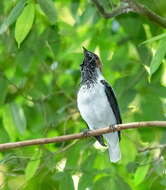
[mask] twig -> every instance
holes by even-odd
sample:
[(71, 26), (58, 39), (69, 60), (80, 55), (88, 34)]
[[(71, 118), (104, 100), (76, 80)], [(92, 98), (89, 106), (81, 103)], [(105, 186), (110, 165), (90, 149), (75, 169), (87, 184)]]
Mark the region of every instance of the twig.
[(102, 15), (103, 17), (107, 19), (112, 18), (125, 13), (132, 12), (138, 13), (138, 14), (146, 17), (150, 20), (154, 22), (160, 26), (166, 28), (166, 18), (164, 18), (158, 15), (154, 12), (144, 5), (135, 1), (136, 0), (121, 0), (121, 5), (115, 8), (110, 12), (107, 12), (104, 8), (99, 2), (98, 0), (92, 0), (92, 1), (96, 6), (98, 10)]
[(152, 151), (150, 150), (158, 149), (162, 149), (166, 148), (166, 144), (163, 144), (159, 145), (151, 147), (147, 147), (139, 150), (139, 152)]
[(148, 18), (150, 20), (163, 27), (166, 28), (166, 18), (164, 18), (158, 15), (154, 12), (144, 5), (135, 1), (136, 0), (121, 0), (124, 2), (128, 3), (129, 7), (133, 9), (133, 11)]
[(128, 4), (124, 4), (118, 7), (113, 9), (112, 12), (109, 13), (107, 12), (106, 11), (102, 5), (100, 4), (98, 0), (92, 0), (92, 1), (96, 6), (99, 11), (102, 15), (103, 17), (107, 19), (115, 17), (124, 13), (129, 13), (127, 12), (132, 11)]
[(111, 126), (109, 127), (104, 128), (91, 131), (87, 132), (85, 136), (85, 133), (79, 133), (67, 135), (57, 137), (49, 138), (45, 138), (30, 140), (15, 142), (0, 144), (0, 149), (1, 151), (4, 150), (27, 146), (38, 145), (51, 143), (69, 141), (67, 140), (81, 139), (86, 137), (95, 136), (99, 135), (123, 130), (128, 129), (134, 128), (149, 127), (162, 127), (166, 128), (166, 121), (145, 121), (141, 122), (136, 122), (124, 124), (114, 125), (114, 127)]

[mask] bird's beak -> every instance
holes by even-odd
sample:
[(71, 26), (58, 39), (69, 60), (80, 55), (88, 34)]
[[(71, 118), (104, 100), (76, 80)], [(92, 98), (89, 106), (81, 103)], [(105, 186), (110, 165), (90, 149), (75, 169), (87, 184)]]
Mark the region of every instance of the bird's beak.
[(81, 48), (83, 48), (84, 56), (86, 59), (91, 58), (93, 57), (93, 53), (89, 51), (84, 47)]
[(86, 56), (88, 52), (88, 51), (85, 47), (81, 47), (83, 48), (84, 56)]

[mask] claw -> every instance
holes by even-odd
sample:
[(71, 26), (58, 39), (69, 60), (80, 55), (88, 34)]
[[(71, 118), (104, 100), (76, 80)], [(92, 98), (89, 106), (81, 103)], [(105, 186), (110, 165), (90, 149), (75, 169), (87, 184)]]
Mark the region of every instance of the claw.
[(83, 131), (83, 136), (86, 137), (88, 136), (88, 131), (89, 133), (90, 129), (87, 129)]
[(116, 132), (116, 128), (115, 125), (110, 125), (109, 128), (112, 129), (113, 132)]

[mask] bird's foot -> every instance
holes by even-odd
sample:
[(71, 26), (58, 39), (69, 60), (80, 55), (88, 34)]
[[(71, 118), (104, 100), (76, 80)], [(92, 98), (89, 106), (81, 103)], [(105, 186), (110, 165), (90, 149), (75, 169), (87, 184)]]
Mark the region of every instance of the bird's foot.
[(116, 129), (115, 125), (110, 125), (109, 128), (112, 129), (112, 132), (116, 132), (117, 127)]
[(90, 130), (91, 131), (90, 129), (89, 129), (87, 129), (82, 132), (84, 137), (87, 137)]

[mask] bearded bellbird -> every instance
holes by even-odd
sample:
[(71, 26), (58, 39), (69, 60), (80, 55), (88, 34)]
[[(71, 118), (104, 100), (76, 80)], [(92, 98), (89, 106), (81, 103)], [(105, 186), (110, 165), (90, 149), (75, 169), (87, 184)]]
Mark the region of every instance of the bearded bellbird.
[[(105, 79), (101, 71), (101, 63), (99, 58), (96, 54), (89, 51), (83, 47), (84, 51), (84, 56), (83, 63), (80, 65), (81, 69), (81, 83), (80, 88), (77, 95), (77, 102), (78, 108), (82, 117), (87, 124), (89, 129), (92, 130), (98, 129), (122, 123), (122, 121), (116, 97), (114, 92), (112, 88)], [(104, 146), (103, 136), (108, 144), (109, 156), (111, 162), (118, 162), (121, 158), (121, 154), (119, 145), (120, 137), (120, 132), (114, 132), (112, 133), (104, 134), (96, 137), (100, 144)]]

